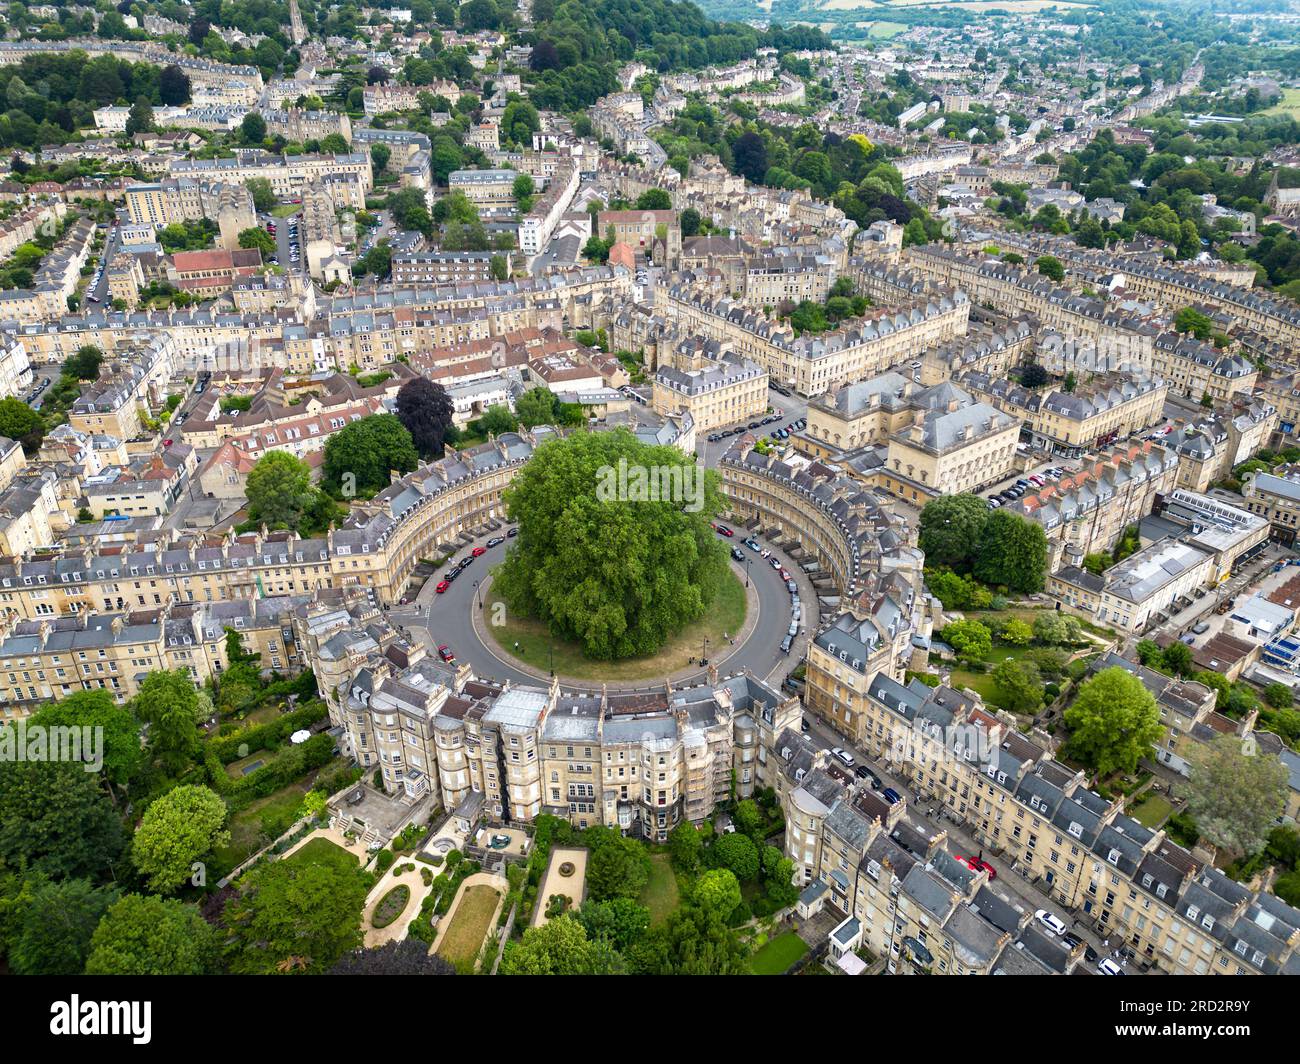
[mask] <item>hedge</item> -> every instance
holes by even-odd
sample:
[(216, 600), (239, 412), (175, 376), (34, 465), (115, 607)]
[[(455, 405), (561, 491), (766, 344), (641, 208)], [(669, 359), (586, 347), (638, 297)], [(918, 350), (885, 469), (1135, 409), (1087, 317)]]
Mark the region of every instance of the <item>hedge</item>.
[(327, 716), (328, 710), (323, 702), (316, 701), (270, 721), (243, 729), (230, 735), (209, 739), (208, 748), (223, 764), (228, 764), (255, 751), (273, 747), (297, 731), (308, 728)]
[(372, 915), (371, 923), (374, 928), (381, 929), (393, 923), (404, 911), (410, 899), (410, 888), (405, 884), (398, 884), (381, 898)]

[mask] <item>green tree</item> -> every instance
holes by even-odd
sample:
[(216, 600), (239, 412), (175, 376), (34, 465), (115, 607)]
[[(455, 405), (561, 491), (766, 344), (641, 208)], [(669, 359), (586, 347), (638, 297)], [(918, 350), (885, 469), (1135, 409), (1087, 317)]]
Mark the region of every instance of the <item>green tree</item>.
[[(506, 492), (507, 512), (522, 530), (496, 577), (498, 589), (514, 612), (546, 621), (557, 636), (581, 641), (588, 656), (603, 660), (648, 654), (658, 649), (674, 631), (702, 616), (726, 577), (726, 553), (707, 522), (720, 508), (716, 472), (704, 471), (673, 447), (647, 446), (622, 429), (610, 432), (577, 434), (542, 444)], [(658, 483), (653, 494), (645, 481), (653, 470)], [(628, 471), (621, 484), (618, 469)]]
[(663, 189), (654, 188), (646, 190), (640, 194), (635, 202), (635, 209), (644, 211), (657, 210), (672, 210), (672, 202), (670, 194)]
[(102, 351), (96, 345), (83, 345), (78, 350), (64, 365), (64, 373), (72, 376), (79, 380), (93, 381), (98, 379), (104, 356)]
[(950, 567), (960, 572), (969, 569), (980, 540), (980, 534), (989, 517), (988, 504), (976, 495), (963, 494), (936, 497), (925, 505), (919, 519), (918, 544), (930, 565)]
[(91, 937), (85, 969), (87, 975), (204, 975), (217, 973), (220, 962), (220, 947), (217, 929), (204, 920), (195, 906), (172, 900), (129, 893), (107, 909)]
[[(8, 756), (0, 760), (0, 860), (7, 868), (36, 870), (55, 878), (87, 877), (98, 879), (109, 876), (126, 843), (126, 832), (93, 773), (86, 772), (84, 765), (69, 761), (14, 761)], [(0, 738), (0, 750), (6, 741), (16, 741), (16, 733), (10, 726)]]
[(718, 921), (724, 922), (742, 901), (742, 894), (739, 880), (733, 872), (725, 867), (704, 872), (696, 882), (691, 892), (691, 899), (693, 904)]
[(305, 462), (286, 451), (267, 451), (257, 462), (247, 477), (245, 491), (249, 506), (249, 519), (264, 524), (271, 529), (284, 528), (298, 530), (316, 492), (311, 483), (311, 471)]
[(267, 128), (265, 121), (257, 111), (249, 111), (244, 117), (240, 126), (240, 136), (243, 143), (252, 146), (260, 146), (266, 138)]
[(721, 836), (712, 846), (712, 855), (717, 864), (731, 871), (739, 881), (746, 882), (756, 879), (761, 868), (759, 851), (752, 840), (746, 835), (737, 832)]
[(276, 204), (276, 199), (269, 180), (265, 178), (248, 178), (245, 183), (252, 196), (256, 210), (263, 213), (271, 211)]
[(1278, 682), (1268, 684), (1263, 693), (1263, 699), (1271, 707), (1275, 709), (1290, 709), (1293, 704), (1293, 691), (1288, 685)]
[(1030, 625), (1024, 621), (1014, 617), (1003, 626), (1000, 637), (1003, 642), (1018, 646), (1028, 645), (1034, 639), (1034, 632)]
[(1233, 857), (1252, 856), (1263, 847), (1270, 829), (1285, 808), (1288, 785), (1287, 769), (1278, 757), (1260, 754), (1253, 746), (1243, 749), (1243, 739), (1233, 735), (1222, 735), (1209, 744), (1198, 744), (1189, 754), (1191, 769), (1189, 779), (1178, 787), (1178, 793), (1187, 800), (1186, 812), (1192, 816), (1203, 837)]
[(530, 389), (520, 396), (516, 403), (515, 413), (520, 423), (529, 428), (539, 425), (558, 425), (558, 409), (560, 404), (557, 396), (545, 386)]
[(528, 928), (520, 939), (507, 944), (499, 971), (505, 975), (600, 975), (617, 974), (622, 971), (622, 958), (604, 941), (591, 941), (579, 920), (573, 914), (565, 913), (540, 925)]
[(676, 870), (691, 875), (698, 868), (703, 849), (703, 840), (698, 829), (688, 821), (684, 821), (669, 833), (668, 843), (671, 863)]
[(1190, 334), (1203, 341), (1209, 339), (1214, 329), (1214, 323), (1212, 319), (1191, 306), (1180, 309), (1174, 316), (1173, 322), (1175, 328), (1179, 333)]
[(738, 831), (747, 836), (758, 844), (762, 843), (762, 829), (766, 820), (754, 799), (746, 799), (736, 804), (733, 819)]
[(29, 723), (46, 728), (63, 727), (90, 728), (102, 735), (103, 772), (107, 779), (117, 786), (126, 785), (143, 765), (143, 752), (140, 740), (141, 726), (128, 707), (118, 705), (107, 690), (85, 690), (75, 692), (60, 701), (47, 704), (33, 714)]
[(1164, 730), (1159, 718), (1159, 710), (1154, 698), (1137, 677), (1120, 667), (1112, 667), (1103, 670), (1081, 685), (1077, 696), (1063, 716), (1071, 732), (1068, 746), (1069, 754), (1088, 765), (1102, 778), (1118, 770), (1134, 772), (1139, 758), (1149, 756)]
[(992, 678), (996, 687), (998, 704), (1004, 708), (1020, 714), (1030, 714), (1036, 711), (1043, 702), (1043, 686), (1040, 674), (1033, 662), (1008, 658), (999, 663), (992, 672)]
[(683, 238), (698, 235), (701, 223), (701, 217), (698, 211), (693, 208), (687, 208), (680, 213), (679, 223)]
[(134, 836), (132, 848), (133, 862), (152, 890), (162, 893), (172, 892), (193, 877), (195, 864), (229, 840), (229, 832), (223, 830), (228, 810), (221, 797), (205, 786), (186, 785), (173, 788), (148, 807)]
[(503, 405), (492, 405), (487, 410), (476, 422), (472, 423), (476, 427), (477, 431), (485, 435), (499, 436), (505, 433), (516, 432), (520, 426), (517, 418)]
[(277, 972), (319, 973), (333, 966), (344, 953), (359, 948), (362, 941), (360, 922), (370, 880), (358, 867), (283, 860), (259, 866), (251, 875), (243, 892), (227, 903), (223, 919), (232, 936), (227, 948), (230, 970), (237, 974), (271, 974)]
[(1063, 283), (1065, 278), (1065, 269), (1060, 259), (1050, 255), (1044, 255), (1036, 258), (1034, 264), (1039, 273), (1058, 283)]
[(598, 901), (621, 897), (637, 898), (649, 877), (650, 861), (645, 846), (633, 839), (614, 836), (595, 848), (589, 855), (586, 880), (589, 896)]
[(591, 941), (603, 940), (616, 950), (622, 952), (643, 937), (650, 925), (650, 911), (646, 908), (627, 896), (601, 901), (587, 900), (577, 912), (577, 918)]
[(328, 491), (347, 497), (349, 487), (357, 494), (373, 494), (391, 483), (391, 471), (406, 473), (416, 468), (418, 456), (412, 437), (400, 420), (392, 414), (376, 414), (351, 422), (327, 441), (324, 451), (323, 479)]
[(1007, 510), (998, 510), (991, 513), (981, 529), (974, 567), (974, 576), (988, 584), (997, 586), (1004, 585), (1014, 592), (1031, 593), (1043, 590), (1047, 567), (1047, 546), (1045, 534), (1041, 526)]
[(265, 259), (276, 253), (276, 243), (274, 238), (263, 228), (255, 226), (243, 230), (238, 235), (239, 247), (243, 249), (257, 249)]
[(1181, 641), (1176, 641), (1164, 649), (1161, 658), (1166, 671), (1179, 676), (1188, 676), (1193, 670), (1193, 657), (1191, 648)]
[[(0, 398), (0, 434), (14, 440), (22, 441), (26, 438), (38, 435), (42, 431), (43, 422), (39, 413), (32, 409), (29, 405), (14, 397)], [(29, 449), (24, 442), (24, 450)]]
[(196, 759), (200, 750), (198, 694), (187, 672), (179, 670), (154, 672), (146, 676), (131, 704), (132, 711), (142, 721), (149, 725), (148, 743), (150, 752), (167, 772), (176, 775)]
[(104, 914), (118, 898), (116, 888), (97, 888), (84, 879), (51, 880), (42, 875), (28, 876), (14, 905), (7, 959), (12, 971), (20, 975), (80, 975), (84, 971), (93, 935)]
[(942, 633), (944, 641), (948, 643), (962, 660), (972, 662), (986, 659), (992, 651), (991, 631), (982, 622), (971, 619), (962, 619), (947, 626)]
[(125, 130), (127, 136), (132, 136), (137, 133), (151, 131), (155, 129), (153, 110), (147, 97), (140, 96), (129, 110)]

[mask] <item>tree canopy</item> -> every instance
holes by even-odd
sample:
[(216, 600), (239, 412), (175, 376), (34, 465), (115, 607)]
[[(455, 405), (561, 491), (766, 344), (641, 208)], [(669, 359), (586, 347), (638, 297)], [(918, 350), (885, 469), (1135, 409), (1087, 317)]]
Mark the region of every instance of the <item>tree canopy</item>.
[(713, 601), (726, 575), (726, 553), (707, 522), (720, 506), (715, 472), (699, 473), (694, 461), (673, 447), (644, 445), (626, 430), (601, 433), (581, 433), (542, 444), (505, 494), (509, 517), (521, 530), (498, 574), (496, 586), (513, 611), (546, 621), (557, 635), (580, 641), (588, 655), (601, 660), (654, 653), (680, 627), (701, 617)]
[(1068, 754), (1085, 762), (1100, 776), (1105, 777), (1118, 770), (1132, 773), (1139, 758), (1149, 756), (1164, 730), (1155, 699), (1138, 678), (1117, 665), (1103, 670), (1082, 684), (1074, 701), (1065, 712), (1064, 719), (1070, 730)]

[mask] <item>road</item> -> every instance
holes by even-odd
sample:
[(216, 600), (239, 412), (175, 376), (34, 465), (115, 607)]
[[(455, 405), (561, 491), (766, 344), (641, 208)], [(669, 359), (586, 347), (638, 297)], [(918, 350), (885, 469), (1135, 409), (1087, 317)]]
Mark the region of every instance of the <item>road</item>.
[[(508, 663), (506, 653), (494, 645), (485, 645), (474, 631), (470, 617), (481, 607), (480, 584), (494, 566), (503, 561), (509, 542), (487, 548), (486, 539), (504, 534), (504, 529), (481, 538), (462, 549), (447, 567), (468, 554), (474, 546), (484, 546), (487, 550), (440, 595), (434, 590), (442, 572), (434, 573), (411, 605), (393, 607), (385, 612), (391, 621), (422, 639), (431, 650), (443, 643), (450, 645), (460, 661), (469, 664), (477, 676), (533, 685), (540, 681), (537, 676)], [(727, 546), (736, 545), (747, 555), (748, 565), (732, 560), (733, 570), (742, 581), (749, 579), (758, 598), (758, 617), (748, 638), (728, 656), (720, 654), (719, 648), (710, 648), (710, 657), (723, 675), (746, 671), (777, 684), (802, 660), (806, 636), (797, 641), (788, 656), (780, 652), (780, 643), (787, 633), (791, 618), (791, 597), (780, 575), (756, 553), (740, 545), (743, 535), (738, 529), (735, 537), (726, 540)], [(777, 553), (800, 586), (801, 603), (812, 612), (807, 624), (808, 631), (816, 630), (816, 601), (809, 583), (791, 560)], [(688, 684), (706, 679), (703, 671), (675, 679), (674, 683)], [(649, 678), (635, 686), (662, 689), (663, 678)], [(600, 689), (598, 680), (564, 685), (568, 688)], [(545, 662), (536, 662), (537, 669), (545, 668)]]
[[(796, 395), (784, 396), (769, 388), (767, 401), (782, 418), (779, 422), (773, 422), (753, 431), (756, 436), (760, 435), (775, 444), (770, 438), (771, 432), (783, 427), (788, 427), (791, 422), (807, 416), (807, 402)], [(735, 436), (730, 436), (714, 442), (709, 442), (707, 437), (720, 429), (716, 428), (706, 432), (697, 434), (696, 454), (707, 468), (716, 468), (723, 454), (727, 452), (735, 441)], [(760, 416), (748, 420), (761, 420)]]
[(105, 242), (104, 248), (99, 264), (100, 272), (98, 282), (92, 286), (88, 285), (83, 294), (84, 300), (87, 305), (102, 305), (108, 302), (108, 291), (107, 270), (120, 242), (120, 230), (116, 225), (109, 229)]
[(1108, 951), (1100, 937), (1083, 922), (1073, 923), (1069, 913), (1054, 905), (1003, 860), (989, 853), (967, 833), (965, 827), (939, 810), (938, 802), (915, 802), (915, 793), (902, 777), (894, 772), (887, 761), (874, 759), (848, 743), (805, 706), (804, 717), (809, 726), (807, 734), (819, 749), (827, 750), (836, 747), (848, 750), (860, 765), (867, 765), (881, 780), (883, 787), (891, 787), (906, 797), (907, 809), (904, 820), (929, 839), (942, 831), (948, 835), (948, 853), (982, 859), (993, 867), (998, 875), (989, 888), (1013, 905), (1031, 913), (1046, 909), (1061, 917), (1070, 929), (1101, 955)]
[(275, 235), (276, 247), (276, 262), (286, 271), (304, 272), (306, 268), (305, 257), (302, 252), (299, 238), (299, 261), (293, 264), (290, 260), (290, 242), (289, 231), (291, 223), (300, 221), (301, 211), (281, 219), (269, 214), (260, 215), (259, 220), (264, 229), (268, 222), (274, 222), (278, 228)]

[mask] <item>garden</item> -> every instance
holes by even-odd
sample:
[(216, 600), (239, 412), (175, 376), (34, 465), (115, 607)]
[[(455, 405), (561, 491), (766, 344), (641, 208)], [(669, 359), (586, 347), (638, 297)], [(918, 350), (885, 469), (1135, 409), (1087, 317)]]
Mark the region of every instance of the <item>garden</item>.
[(472, 974), (482, 949), (494, 914), (501, 899), (501, 892), (488, 884), (476, 884), (467, 887), (456, 906), (445, 933), (439, 940), (437, 952), (456, 968), (457, 974)]

